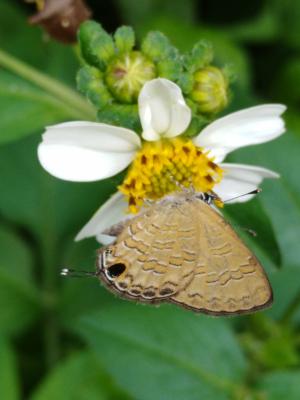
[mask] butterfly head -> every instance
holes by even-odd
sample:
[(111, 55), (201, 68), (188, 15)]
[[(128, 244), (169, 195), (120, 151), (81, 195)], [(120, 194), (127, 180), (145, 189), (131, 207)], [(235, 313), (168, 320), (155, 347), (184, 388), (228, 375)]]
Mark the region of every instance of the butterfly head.
[(221, 198), (214, 193), (215, 192), (209, 191), (211, 192), (207, 192), (195, 193), (195, 197), (200, 200), (204, 202), (209, 205), (213, 205), (218, 207), (221, 208), (225, 205), (224, 204)]
[(113, 246), (110, 246), (100, 250), (99, 255), (99, 264), (98, 262), (99, 273), (103, 275), (109, 281), (114, 281), (122, 275), (124, 274), (127, 269), (126, 261), (120, 259), (113, 254)]

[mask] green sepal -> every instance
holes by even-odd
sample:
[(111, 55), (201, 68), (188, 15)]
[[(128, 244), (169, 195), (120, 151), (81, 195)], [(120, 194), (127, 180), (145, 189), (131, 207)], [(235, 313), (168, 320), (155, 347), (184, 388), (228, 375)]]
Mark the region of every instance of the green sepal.
[(99, 122), (110, 124), (117, 126), (119, 126), (130, 129), (136, 132), (141, 132), (141, 127), (138, 112), (138, 108), (136, 104), (132, 105), (111, 104), (100, 110), (97, 114), (97, 118)]
[(115, 56), (115, 49), (114, 42), (112, 38), (99, 24), (94, 21), (85, 21), (80, 27), (78, 36), (81, 50), (83, 56), (87, 63), (104, 70), (105, 65), (111, 58)]
[(117, 29), (114, 35), (114, 38), (117, 49), (120, 53), (130, 52), (133, 48), (135, 44), (135, 34), (131, 26), (122, 26)]
[(177, 56), (175, 60), (167, 58), (157, 62), (157, 66), (156, 64), (158, 76), (168, 79), (177, 83), (179, 79), (182, 71), (182, 67), (180, 58), (178, 57)]
[(208, 65), (212, 62), (213, 58), (213, 48), (210, 42), (209, 42), (205, 40), (202, 40), (197, 43), (194, 46), (191, 52), (185, 56), (185, 68), (191, 73), (192, 73), (203, 67)]
[(143, 53), (151, 59), (156, 62), (167, 59), (167, 58), (175, 60), (178, 56), (178, 51), (175, 47), (171, 45), (168, 38), (162, 33), (158, 31), (150, 31), (147, 35), (143, 41), (141, 47)]
[(192, 98), (186, 97), (185, 98), (186, 103), (191, 110), (193, 115), (198, 113), (198, 104), (191, 99)]
[(103, 81), (101, 71), (93, 67), (89, 66), (84, 66), (78, 71), (76, 79), (77, 83), (77, 87), (79, 91), (87, 97), (97, 108), (101, 108), (108, 104), (112, 102), (112, 97), (110, 93), (107, 89)]
[(200, 132), (210, 121), (209, 119), (204, 116), (200, 115), (193, 115), (191, 121), (190, 125), (184, 133), (184, 136), (189, 138), (197, 136)]
[(235, 82), (237, 78), (237, 73), (233, 65), (231, 64), (227, 64), (222, 68), (222, 72), (228, 82), (231, 83)]
[(181, 88), (184, 94), (187, 94), (191, 92), (193, 88), (194, 82), (193, 74), (191, 74), (188, 72), (182, 72), (179, 76), (179, 77), (177, 81), (178, 84)]
[(91, 20), (83, 22), (80, 26), (78, 33), (78, 39), (82, 56), (85, 61), (89, 64), (99, 67), (99, 61), (93, 52), (91, 47), (91, 43), (92, 39), (98, 35), (102, 28), (99, 24)]
[(91, 44), (94, 53), (99, 62), (104, 64), (105, 66), (115, 55), (115, 49), (114, 42), (111, 36), (104, 31), (92, 39)]

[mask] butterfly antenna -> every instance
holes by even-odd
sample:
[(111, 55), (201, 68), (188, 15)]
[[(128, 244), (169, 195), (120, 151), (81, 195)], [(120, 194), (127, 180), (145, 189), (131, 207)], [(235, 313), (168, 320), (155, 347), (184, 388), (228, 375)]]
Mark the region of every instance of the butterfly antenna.
[(247, 193), (242, 194), (223, 201), (223, 203), (227, 203), (228, 202), (245, 196), (254, 194), (254, 195), (259, 193), (263, 191), (262, 190), (261, 188), (258, 188), (254, 190)]
[(97, 276), (97, 272), (93, 272), (78, 270), (71, 269), (67, 268), (63, 268), (60, 273), (61, 276), (65, 276), (78, 278), (85, 277), (95, 277)]

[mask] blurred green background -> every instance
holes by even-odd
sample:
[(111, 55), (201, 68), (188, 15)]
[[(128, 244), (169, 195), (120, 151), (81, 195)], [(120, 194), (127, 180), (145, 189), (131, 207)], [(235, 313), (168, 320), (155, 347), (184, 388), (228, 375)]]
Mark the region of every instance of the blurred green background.
[[(199, 315), (170, 306), (153, 307), (133, 304), (117, 299), (103, 288), (96, 279), (62, 279), (58, 273), (62, 266), (93, 270), (97, 245), (93, 239), (74, 244), (73, 237), (98, 207), (115, 189), (115, 180), (84, 184), (59, 181), (46, 173), (37, 162), (36, 148), (45, 125), (72, 119), (81, 119), (75, 108), (66, 107), (62, 99), (26, 78), (0, 66), (0, 397), (6, 400), (28, 399), (37, 400), (118, 400), (219, 400), (228, 399), (255, 400), (300, 399), (300, 160), (300, 0), (254, 0), (250, 2), (206, 0), (120, 0), (101, 2), (96, 0), (88, 2), (97, 20), (111, 33), (121, 24), (131, 24), (141, 38), (149, 29), (160, 29), (183, 51), (189, 50), (196, 41), (205, 37), (214, 44), (217, 65), (232, 63), (238, 75), (233, 88), (233, 100), (226, 112), (266, 102), (284, 102), (289, 106), (286, 115), (288, 131), (283, 137), (271, 143), (237, 151), (230, 157), (231, 161), (261, 165), (278, 171), (282, 176), (280, 180), (265, 182), (262, 193), (248, 204), (227, 206), (226, 213), (233, 223), (256, 230), (258, 237), (252, 238), (240, 233), (260, 259), (271, 279), (275, 297), (274, 305), (269, 310), (245, 317), (217, 318)], [(29, 26), (25, 20), (34, 9), (20, 1), (0, 0), (0, 48), (74, 89), (78, 63), (72, 48), (47, 39), (40, 28)]]

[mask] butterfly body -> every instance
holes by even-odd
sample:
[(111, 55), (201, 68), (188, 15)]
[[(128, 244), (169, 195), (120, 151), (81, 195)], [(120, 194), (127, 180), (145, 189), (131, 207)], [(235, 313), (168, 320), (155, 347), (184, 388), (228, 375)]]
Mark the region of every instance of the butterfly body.
[(195, 311), (216, 315), (229, 315), (247, 313), (264, 308), (272, 303), (272, 289), (264, 272), (257, 259), (239, 238), (231, 227), (218, 212), (213, 209), (204, 198), (193, 192), (177, 192), (149, 207), (136, 216), (124, 223), (112, 245), (99, 250), (97, 266), (99, 276), (109, 289), (121, 296), (132, 300), (150, 303), (170, 302)]

